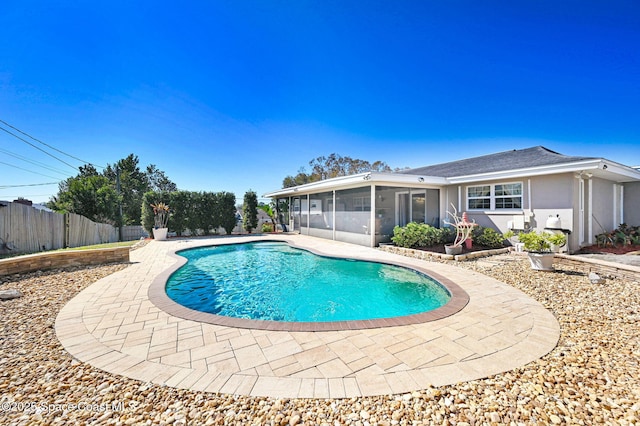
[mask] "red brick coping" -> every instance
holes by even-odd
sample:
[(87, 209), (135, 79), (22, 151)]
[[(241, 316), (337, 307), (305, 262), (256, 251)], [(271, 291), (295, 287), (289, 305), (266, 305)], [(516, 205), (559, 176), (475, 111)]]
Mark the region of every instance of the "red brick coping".
[[(330, 331), (353, 330), (399, 326), (422, 323), (438, 320), (453, 315), (463, 309), (469, 303), (469, 295), (459, 286), (451, 280), (426, 268), (412, 266), (399, 262), (382, 262), (373, 258), (353, 257), (354, 260), (368, 261), (399, 266), (414, 270), (429, 276), (439, 282), (450, 293), (451, 298), (447, 304), (431, 311), (405, 316), (388, 318), (326, 322), (296, 322), (257, 320), (230, 317), (197, 311), (179, 304), (168, 297), (166, 293), (166, 284), (171, 275), (182, 266), (187, 263), (187, 259), (173, 252), (168, 255), (177, 260), (176, 264), (164, 271), (154, 279), (149, 288), (148, 293), (149, 300), (160, 309), (171, 315), (184, 319), (229, 327), (278, 331)], [(312, 252), (317, 255), (327, 257), (336, 257), (318, 253), (306, 248), (287, 242), (291, 246)]]
[(25, 273), (44, 270), (70, 267), (121, 262), (129, 262), (129, 247), (117, 247), (113, 248), (78, 250), (70, 250), (39, 253), (0, 259), (0, 275), (9, 275), (17, 273)]

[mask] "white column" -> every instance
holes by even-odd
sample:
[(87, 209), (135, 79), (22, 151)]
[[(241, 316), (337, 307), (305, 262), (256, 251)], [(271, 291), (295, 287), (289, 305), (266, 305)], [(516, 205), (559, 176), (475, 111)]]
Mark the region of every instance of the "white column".
[(620, 192), (619, 196), (620, 204), (620, 211), (619, 224), (624, 223), (624, 185), (620, 184)]
[(305, 235), (309, 235), (310, 233), (310, 194), (307, 194), (307, 234)]
[(332, 218), (332, 239), (335, 240), (336, 238), (336, 192), (334, 189), (332, 192), (333, 199)]
[(375, 212), (375, 186), (373, 183), (371, 186), (370, 198), (371, 196), (370, 205), (371, 205), (370, 212), (370, 246), (375, 248), (376, 230), (375, 217), (376, 219)]
[(615, 184), (611, 185), (613, 186), (613, 206), (612, 210), (613, 216), (613, 229), (617, 228), (618, 224), (619, 224), (617, 221), (619, 216), (618, 215), (618, 184), (613, 183)]
[(592, 215), (593, 207), (593, 180), (590, 178), (588, 181), (588, 213), (587, 211), (588, 217), (588, 243), (593, 245), (593, 213)]

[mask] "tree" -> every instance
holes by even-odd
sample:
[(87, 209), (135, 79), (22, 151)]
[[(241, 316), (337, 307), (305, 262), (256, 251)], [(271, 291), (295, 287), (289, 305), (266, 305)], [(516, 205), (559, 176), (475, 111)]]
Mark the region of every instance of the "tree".
[(256, 228), (258, 224), (257, 211), (258, 204), (257, 199), (257, 194), (253, 191), (250, 190), (244, 194), (243, 215), (243, 225), (249, 234)]
[(84, 216), (93, 221), (104, 223), (116, 224), (118, 197), (115, 187), (107, 178), (98, 174), (93, 165), (80, 166), (78, 175), (67, 179), (59, 184), (59, 193), (47, 203), (47, 207), (60, 213), (73, 213)]
[(177, 185), (170, 180), (163, 171), (157, 169), (157, 167), (153, 164), (146, 167), (146, 174), (148, 181), (148, 190), (153, 191), (163, 191), (170, 192), (177, 191)]
[(218, 192), (219, 212), (220, 216), (218, 220), (219, 220), (220, 224), (225, 230), (227, 234), (231, 234), (237, 223), (236, 214), (237, 210), (235, 205), (236, 201), (235, 194), (228, 192)]
[(391, 172), (392, 170), (385, 162), (377, 161), (371, 163), (365, 160), (355, 159), (348, 157), (343, 157), (339, 154), (332, 153), (328, 157), (322, 156), (315, 158), (308, 163), (311, 168), (311, 174), (307, 174), (304, 168), (301, 168), (296, 176), (288, 176), (283, 179), (283, 187), (285, 188), (337, 177), (367, 172)]
[[(72, 212), (99, 221), (116, 225), (137, 225), (141, 223), (142, 203), (143, 195), (150, 190), (155, 188), (159, 190), (170, 191), (175, 190), (175, 184), (169, 180), (163, 172), (157, 169), (155, 165), (151, 165), (146, 168), (146, 173), (140, 170), (138, 157), (132, 154), (113, 165), (108, 165), (100, 175), (93, 165), (87, 165), (79, 168), (79, 174), (75, 177), (69, 178), (60, 184), (58, 194), (51, 199), (47, 206), (57, 212)], [(122, 205), (123, 218), (119, 218), (119, 204)]]
[(276, 212), (273, 205), (269, 204), (260, 203), (260, 205), (258, 205), (258, 208), (266, 213), (269, 217), (272, 223), (274, 233), (276, 230)]
[(120, 193), (122, 198), (123, 224), (128, 225), (140, 224), (142, 199), (145, 192), (150, 191), (149, 180), (146, 174), (140, 170), (138, 157), (131, 153), (128, 157), (120, 160), (113, 166), (108, 164), (104, 171), (104, 175), (114, 182), (118, 179), (117, 174), (119, 171)]

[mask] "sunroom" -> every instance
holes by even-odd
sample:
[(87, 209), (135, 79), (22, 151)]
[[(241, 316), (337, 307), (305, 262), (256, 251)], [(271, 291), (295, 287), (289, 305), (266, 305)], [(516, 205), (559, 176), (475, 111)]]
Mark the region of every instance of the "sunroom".
[(289, 231), (294, 231), (306, 235), (374, 247), (381, 243), (390, 242), (393, 232), (393, 228), (397, 225), (403, 226), (410, 222), (425, 223), (439, 227), (446, 211), (446, 200), (441, 199), (441, 190), (447, 183), (445, 178), (404, 174), (370, 172), (324, 180), (294, 187), (286, 188), (264, 195), (275, 200), (280, 223), (285, 225)]

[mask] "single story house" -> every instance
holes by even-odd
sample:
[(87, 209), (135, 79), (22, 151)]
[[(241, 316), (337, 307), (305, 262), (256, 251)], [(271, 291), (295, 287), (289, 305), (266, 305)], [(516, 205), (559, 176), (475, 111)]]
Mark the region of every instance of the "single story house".
[(480, 225), (505, 232), (509, 229), (545, 229), (549, 224), (549, 217), (560, 219), (560, 226), (555, 222), (553, 227), (569, 231), (568, 246), (570, 252), (594, 243), (596, 235), (613, 230), (621, 223), (640, 225), (640, 170), (602, 158), (563, 155), (541, 146), (530, 148), (503, 152), (391, 173), (370, 172), (324, 180), (271, 192), (264, 196), (276, 200), (281, 219), (292, 230), (303, 234), (374, 247), (381, 243), (390, 241), (395, 226), (415, 222), (443, 226), (452, 205)]

